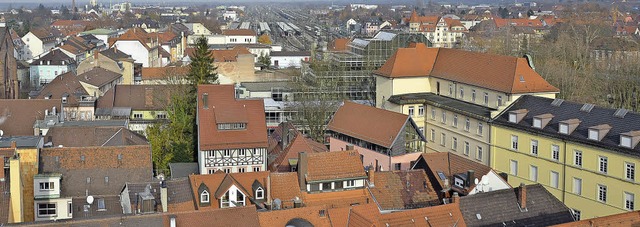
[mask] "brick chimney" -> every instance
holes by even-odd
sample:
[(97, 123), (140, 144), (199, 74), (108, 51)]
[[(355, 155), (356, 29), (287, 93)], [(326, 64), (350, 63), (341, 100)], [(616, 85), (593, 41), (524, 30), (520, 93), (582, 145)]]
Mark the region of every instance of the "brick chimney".
[(374, 169), (373, 165), (369, 165), (368, 168), (368, 178), (370, 186), (373, 186), (375, 182), (375, 167)]
[(452, 197), (451, 198), (451, 203), (459, 203), (460, 198), (458, 192), (454, 192)]
[(526, 185), (523, 183), (521, 183), (517, 190), (518, 192), (518, 201), (521, 210), (526, 210)]
[(12, 149), (16, 149), (17, 147), (17, 142), (14, 140), (12, 140), (10, 145)]

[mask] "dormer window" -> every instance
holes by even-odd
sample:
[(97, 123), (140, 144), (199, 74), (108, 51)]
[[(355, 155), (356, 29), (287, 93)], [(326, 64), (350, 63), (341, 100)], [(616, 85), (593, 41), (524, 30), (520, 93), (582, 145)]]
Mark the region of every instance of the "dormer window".
[(264, 192), (263, 188), (259, 187), (256, 191), (255, 194), (255, 198), (258, 199), (264, 199)]
[(588, 130), (588, 137), (590, 140), (601, 141), (611, 128), (612, 127), (607, 124), (601, 124), (603, 125), (599, 125), (591, 127)]
[(627, 148), (633, 149), (637, 146), (640, 141), (640, 131), (629, 131), (631, 132), (621, 133), (620, 136), (620, 146)]
[(246, 129), (246, 123), (219, 123), (221, 124), (217, 124), (218, 131), (219, 130), (242, 130)]
[(538, 128), (543, 128), (541, 127), (542, 121), (542, 120), (538, 118), (534, 118), (533, 121), (533, 127)]
[(525, 117), (528, 112), (528, 110), (526, 109), (519, 109), (517, 110), (509, 111), (509, 122), (514, 123), (518, 123)]
[(210, 193), (209, 195), (208, 191), (204, 190), (200, 195), (200, 202), (203, 203), (209, 203), (210, 199), (209, 200), (210, 196)]
[(569, 128), (568, 124), (562, 123), (560, 123), (559, 128), (559, 133), (566, 134), (568, 134)]

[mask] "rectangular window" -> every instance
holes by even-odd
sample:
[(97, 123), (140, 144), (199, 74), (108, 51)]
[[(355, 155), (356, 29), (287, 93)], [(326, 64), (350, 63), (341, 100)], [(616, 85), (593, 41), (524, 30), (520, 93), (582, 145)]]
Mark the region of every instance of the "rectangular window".
[(574, 220), (579, 221), (581, 217), (581, 213), (580, 211), (575, 209), (571, 209), (572, 211), (572, 215), (573, 213)]
[(607, 187), (604, 185), (598, 184), (597, 188), (598, 192), (597, 194), (598, 196), (598, 201), (606, 203), (607, 201)]
[(452, 125), (457, 128), (458, 124), (458, 115), (456, 114), (454, 114), (453, 119)]
[(244, 173), (245, 172), (245, 168), (243, 167), (238, 167), (238, 172), (240, 173)]
[(443, 133), (441, 135), (441, 146), (445, 146), (446, 142), (446, 135), (447, 134)]
[(559, 182), (559, 173), (554, 171), (551, 171), (550, 174), (550, 186), (554, 188), (558, 188)]
[(579, 178), (573, 178), (573, 193), (579, 195), (581, 195), (582, 187), (582, 180)]
[(538, 178), (538, 167), (536, 166), (531, 165), (530, 168), (530, 180), (536, 182), (537, 182)]
[(466, 118), (465, 125), (465, 131), (467, 131), (467, 133), (470, 129), (470, 119), (468, 118)]
[(483, 148), (480, 146), (478, 146), (477, 149), (476, 159), (478, 160), (482, 160), (483, 156)]
[(454, 137), (452, 139), (451, 149), (455, 151), (457, 151), (457, 139), (458, 138)]
[(469, 156), (470, 149), (470, 145), (469, 142), (465, 141), (464, 144), (465, 144), (464, 151), (464, 155)]
[(435, 108), (431, 108), (431, 116), (432, 120), (435, 120), (436, 118), (436, 112)]
[(68, 205), (67, 210), (68, 208), (67, 212), (68, 210), (68, 216), (71, 217), (72, 217), (73, 212), (73, 208), (72, 203), (70, 200), (67, 204)]
[(497, 96), (497, 104), (498, 108), (500, 106), (502, 106), (502, 96)]
[(409, 116), (413, 116), (414, 114), (414, 106), (409, 106), (408, 109), (408, 114)]
[(56, 215), (56, 204), (54, 203), (42, 203), (38, 204), (38, 215), (39, 217), (54, 216)]
[(106, 209), (105, 200), (102, 198), (101, 198), (97, 200), (97, 207), (98, 211), (105, 211)]
[(240, 149), (238, 150), (239, 156), (246, 156), (246, 150), (244, 149)]
[(633, 163), (625, 162), (625, 175), (627, 180), (635, 181), (635, 164)]
[(518, 175), (518, 162), (515, 160), (510, 160), (510, 174), (516, 176)]
[(224, 155), (225, 157), (229, 157), (231, 155), (231, 151), (229, 150), (224, 150)]
[(558, 161), (559, 161), (559, 146), (557, 145), (552, 145), (552, 147), (551, 152), (552, 152), (551, 156), (553, 160)]
[(139, 113), (135, 113), (134, 115), (133, 113), (133, 118), (136, 119), (142, 119), (143, 118), (143, 114)]
[(574, 165), (581, 167), (582, 167), (582, 152), (578, 150), (575, 150), (574, 153)]
[(431, 133), (430, 140), (433, 141), (435, 140), (435, 136), (436, 134), (434, 129), (431, 129)]
[(464, 88), (460, 88), (460, 97), (458, 98), (463, 99), (464, 99)]
[(478, 128), (477, 131), (478, 135), (482, 136), (483, 134), (483, 124), (479, 122), (478, 124)]
[(511, 149), (516, 150), (518, 150), (518, 136), (514, 135), (512, 135), (511, 138)]
[(489, 101), (489, 95), (486, 91), (484, 94), (484, 105), (488, 105)]
[(260, 169), (262, 168), (258, 167), (253, 167), (253, 172), (260, 172)]
[(442, 110), (442, 115), (441, 122), (445, 124), (446, 124), (446, 111)]
[(628, 192), (624, 192), (624, 203), (625, 209), (630, 210), (634, 210), (634, 194)]
[(346, 187), (355, 187), (355, 180), (349, 180), (347, 181), (346, 182)]
[(537, 156), (538, 154), (538, 141), (536, 140), (531, 140), (531, 154)]
[(606, 174), (607, 173), (608, 165), (608, 158), (604, 156), (599, 156), (599, 171)]
[(477, 90), (473, 89), (472, 90), (471, 102), (475, 103), (476, 99), (476, 91)]
[(453, 84), (449, 84), (449, 95), (452, 96), (453, 96)]
[(395, 163), (394, 166), (394, 170), (401, 170), (401, 163)]
[(41, 182), (39, 183), (40, 187), (40, 190), (53, 190), (55, 189), (55, 185), (54, 182)]
[(424, 105), (420, 105), (418, 108), (418, 115), (420, 116), (424, 116)]

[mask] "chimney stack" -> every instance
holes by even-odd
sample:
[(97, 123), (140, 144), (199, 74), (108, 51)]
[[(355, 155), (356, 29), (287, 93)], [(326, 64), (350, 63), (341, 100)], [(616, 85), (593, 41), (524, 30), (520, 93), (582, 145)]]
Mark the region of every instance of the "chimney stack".
[(521, 183), (519, 188), (518, 189), (518, 201), (521, 210), (526, 210), (526, 185), (523, 183)]
[(12, 140), (11, 143), (11, 145), (10, 145), (12, 149), (16, 149), (17, 147), (17, 142), (14, 140)]
[(472, 183), (473, 181), (474, 183), (474, 170), (468, 170), (467, 172), (466, 187), (471, 187)]
[(460, 199), (458, 192), (454, 192), (452, 197), (451, 198), (451, 203), (459, 203), (459, 199)]
[(168, 210), (168, 191), (166, 181), (162, 180), (164, 181), (161, 181), (161, 189), (160, 187), (161, 198), (162, 212), (167, 212)]
[(373, 165), (369, 165), (368, 168), (368, 172), (369, 182), (370, 186), (373, 186), (375, 182), (375, 167), (374, 169)]

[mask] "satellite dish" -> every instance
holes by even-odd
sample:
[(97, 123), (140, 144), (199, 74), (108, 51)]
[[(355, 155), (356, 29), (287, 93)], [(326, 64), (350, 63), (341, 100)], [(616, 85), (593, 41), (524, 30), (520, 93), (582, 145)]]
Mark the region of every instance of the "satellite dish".
[(88, 196), (87, 198), (87, 202), (90, 206), (94, 201), (94, 197), (92, 196)]
[(487, 185), (489, 184), (489, 180), (487, 176), (486, 175), (482, 177), (481, 180), (481, 184), (483, 185)]
[(478, 178), (475, 178), (474, 180), (474, 184), (477, 185), (478, 185), (479, 181)]
[(273, 210), (279, 210), (281, 208), (282, 202), (279, 198), (277, 198), (272, 202), (274, 203), (273, 208)]
[(0, 130), (0, 137), (2, 137), (4, 133), (3, 130)]

